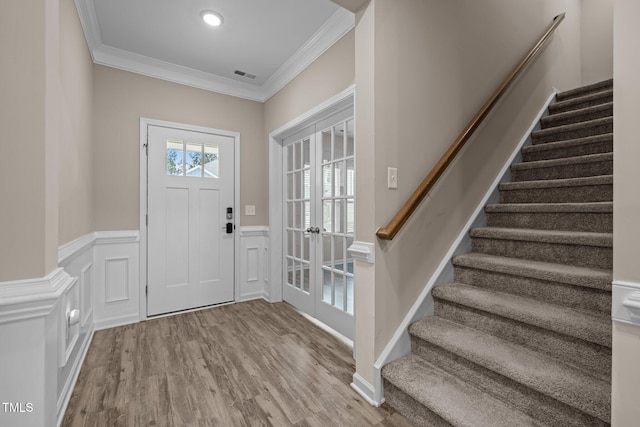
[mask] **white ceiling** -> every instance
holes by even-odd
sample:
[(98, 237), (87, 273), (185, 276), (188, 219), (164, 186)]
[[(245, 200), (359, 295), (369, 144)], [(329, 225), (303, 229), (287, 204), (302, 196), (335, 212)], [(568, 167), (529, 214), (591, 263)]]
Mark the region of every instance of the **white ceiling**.
[[(329, 0), (75, 0), (85, 34), (94, 62), (100, 64), (252, 100), (264, 101), (277, 92), (354, 26), (354, 15)], [(221, 27), (215, 28), (206, 25), (199, 16), (203, 10), (213, 10), (222, 15), (225, 21)], [(235, 69), (256, 75), (255, 80), (235, 75)]]

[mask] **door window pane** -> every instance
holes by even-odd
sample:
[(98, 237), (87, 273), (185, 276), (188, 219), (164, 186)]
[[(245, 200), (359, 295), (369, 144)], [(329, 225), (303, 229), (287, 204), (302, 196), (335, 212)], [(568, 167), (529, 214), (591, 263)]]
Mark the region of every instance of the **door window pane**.
[(322, 301), (332, 305), (332, 272), (326, 269), (322, 269), (322, 277), (323, 281), (322, 286)]
[(294, 224), (294, 203), (292, 202), (287, 202), (287, 225), (289, 228), (293, 228)]
[(328, 129), (324, 131), (323, 130), (322, 134), (322, 163), (331, 161), (331, 152), (332, 138), (331, 131), (332, 130)]
[(332, 181), (333, 171), (333, 167), (330, 163), (322, 166), (322, 179), (323, 197), (331, 197), (332, 195), (333, 179)]
[(324, 200), (323, 203), (323, 232), (329, 233), (333, 232), (333, 221), (332, 204), (332, 200)]
[(301, 163), (302, 154), (301, 145), (300, 143), (295, 143), (295, 154), (294, 159), (295, 159), (294, 163), (295, 169), (300, 169), (302, 168)]
[(294, 189), (295, 183), (294, 181), (295, 177), (293, 173), (291, 173), (287, 175), (287, 198), (290, 200), (294, 198)]
[(180, 141), (167, 140), (166, 145), (166, 174), (173, 176), (182, 176), (184, 171), (184, 167), (183, 162), (184, 158), (184, 144)]
[(310, 193), (311, 187), (311, 170), (306, 168), (303, 172), (303, 198), (306, 199), (310, 199), (311, 195)]
[(333, 245), (334, 265), (335, 270), (345, 271), (344, 245), (344, 238), (341, 236), (333, 236)]
[(305, 139), (302, 143), (303, 157), (303, 167), (310, 167), (310, 141), (309, 139)]
[(198, 144), (186, 143), (186, 161), (185, 159), (186, 174), (187, 176), (198, 177), (202, 177), (203, 172), (202, 163), (202, 144)]
[(343, 200), (337, 199), (339, 200), (335, 200), (335, 208), (333, 222), (334, 228), (334, 232), (339, 233), (344, 233), (344, 220), (343, 222), (344, 214), (344, 210), (345, 206)]
[(304, 223), (302, 229), (307, 230), (310, 226), (311, 228), (311, 217), (310, 219), (311, 214), (310, 205), (310, 201), (306, 201), (304, 202), (303, 203), (303, 213)]
[(346, 188), (345, 187), (345, 165), (344, 161), (340, 161), (335, 163), (334, 176), (335, 187), (334, 194), (336, 197), (345, 195)]
[(354, 120), (352, 119), (347, 121), (346, 140), (346, 156), (354, 156)]
[(294, 256), (294, 252), (296, 244), (295, 243), (295, 235), (294, 231), (289, 230), (287, 233), (288, 235), (287, 243), (288, 241), (287, 250), (287, 255), (290, 256)]
[(220, 178), (219, 150), (219, 146), (208, 145), (204, 145), (204, 178)]
[(287, 280), (289, 285), (294, 286), (295, 284), (295, 264), (293, 260), (289, 258), (287, 258)]
[(344, 311), (344, 296), (345, 298), (344, 289), (344, 275), (336, 273), (334, 275), (334, 296), (335, 294), (334, 302), (334, 306), (339, 309)]
[(294, 173), (295, 179), (295, 186), (294, 195), (295, 199), (301, 199), (302, 197), (302, 189), (303, 185), (302, 178), (302, 174), (300, 171)]
[(353, 196), (355, 193), (355, 176), (354, 159), (348, 159), (346, 162), (346, 192), (347, 196)]
[(323, 256), (322, 258), (323, 262), (323, 266), (331, 267), (332, 263), (332, 255), (331, 236), (326, 234), (322, 236), (322, 250)]
[(334, 127), (334, 154), (333, 159), (335, 160), (340, 159), (344, 157), (344, 131), (345, 133), (344, 122)]
[(287, 148), (287, 171), (293, 171), (294, 148), (294, 144), (290, 144)]
[(347, 215), (346, 222), (346, 234), (355, 234), (355, 204), (353, 199), (348, 199), (347, 202), (346, 217)]
[(301, 273), (302, 277), (302, 290), (306, 292), (309, 292), (310, 288), (310, 265), (307, 263), (303, 263), (302, 266), (303, 269)]
[(294, 202), (295, 204), (295, 212), (294, 227), (297, 229), (301, 229), (302, 223), (301, 224), (302, 214), (302, 203), (300, 202)]

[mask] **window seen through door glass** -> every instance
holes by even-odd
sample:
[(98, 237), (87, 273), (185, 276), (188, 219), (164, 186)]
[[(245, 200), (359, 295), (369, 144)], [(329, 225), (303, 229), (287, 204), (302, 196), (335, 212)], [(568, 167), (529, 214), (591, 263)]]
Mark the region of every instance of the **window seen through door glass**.
[(182, 176), (212, 178), (219, 178), (219, 146), (200, 143), (171, 140), (166, 140), (166, 174), (170, 176)]

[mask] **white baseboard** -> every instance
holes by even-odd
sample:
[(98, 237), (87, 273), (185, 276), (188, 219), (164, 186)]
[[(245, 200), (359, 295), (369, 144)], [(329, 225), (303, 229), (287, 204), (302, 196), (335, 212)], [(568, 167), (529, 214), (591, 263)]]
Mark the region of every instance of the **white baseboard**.
[(381, 370), (383, 366), (408, 354), (412, 350), (408, 328), (411, 323), (433, 314), (434, 303), (431, 294), (433, 288), (453, 281), (454, 275), (454, 268), (451, 260), (454, 256), (469, 252), (471, 248), (471, 240), (469, 236), (469, 231), (474, 228), (486, 225), (486, 219), (484, 208), (488, 203), (496, 203), (500, 200), (498, 188), (500, 183), (510, 180), (510, 166), (520, 160), (520, 153), (523, 147), (531, 143), (531, 133), (540, 127), (539, 121), (547, 114), (548, 106), (555, 98), (557, 91), (553, 90), (523, 136), (518, 144), (498, 174), (471, 216), (451, 246), (443, 257), (435, 272), (429, 279), (416, 301), (408, 312), (374, 365), (374, 373), (375, 379), (374, 396), (383, 396), (383, 388), (381, 376)]
[(70, 399), (81, 370), (81, 367), (85, 359), (93, 338), (94, 331), (93, 329), (85, 336), (87, 336), (80, 350), (79, 357), (76, 358), (72, 368), (72, 374), (67, 379), (58, 399), (57, 407), (58, 409), (57, 426), (60, 426), (63, 420)]
[(350, 385), (357, 393), (367, 401), (370, 405), (378, 407), (384, 403), (384, 398), (377, 395), (375, 388), (361, 376), (357, 372), (353, 376), (353, 381)]
[(117, 327), (126, 325), (130, 324), (139, 323), (140, 319), (138, 314), (128, 314), (130, 315), (125, 315), (101, 320), (94, 323), (94, 330), (97, 331)]

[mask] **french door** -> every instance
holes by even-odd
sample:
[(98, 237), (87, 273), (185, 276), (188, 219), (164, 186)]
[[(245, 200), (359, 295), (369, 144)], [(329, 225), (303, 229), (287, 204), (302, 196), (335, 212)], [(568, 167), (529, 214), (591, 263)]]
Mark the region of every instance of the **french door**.
[(354, 242), (355, 222), (355, 178), (354, 121), (350, 112), (340, 114), (315, 125), (296, 135), (285, 140), (283, 165), (285, 169), (284, 190), (284, 237), (286, 252), (284, 269), (283, 292), (284, 300), (331, 327), (350, 339), (354, 338), (354, 281), (353, 259), (348, 256), (347, 248)]

